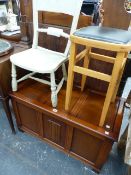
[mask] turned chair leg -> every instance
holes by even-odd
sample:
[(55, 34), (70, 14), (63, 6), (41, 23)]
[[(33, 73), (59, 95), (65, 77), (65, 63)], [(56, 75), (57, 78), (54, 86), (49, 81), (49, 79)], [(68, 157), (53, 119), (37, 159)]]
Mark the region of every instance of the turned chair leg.
[(51, 78), (51, 97), (52, 105), (54, 108), (57, 107), (57, 95), (56, 88), (57, 90), (56, 86), (55, 79), (55, 74), (53, 71), (50, 76)]
[(17, 82), (16, 78), (17, 76), (16, 71), (16, 67), (12, 62), (12, 91), (17, 91)]

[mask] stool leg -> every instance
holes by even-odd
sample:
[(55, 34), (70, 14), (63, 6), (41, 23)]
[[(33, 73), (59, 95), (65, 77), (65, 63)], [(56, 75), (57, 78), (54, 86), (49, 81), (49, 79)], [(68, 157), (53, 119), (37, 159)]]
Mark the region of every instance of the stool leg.
[(125, 55), (125, 53), (119, 52), (121, 53), (117, 53), (117, 57), (116, 57), (112, 73), (112, 74), (111, 78), (112, 77), (110, 82), (109, 85), (107, 92), (107, 93), (104, 104), (100, 120), (99, 126), (103, 126), (105, 121), (106, 116), (111, 102), (112, 98), (114, 92), (118, 77), (119, 77), (119, 73), (122, 65), (123, 59)]
[[(83, 66), (84, 68), (88, 68), (89, 67), (90, 57), (89, 56), (90, 48), (87, 48), (87, 52), (84, 58), (84, 62)], [(82, 75), (81, 87), (81, 91), (83, 91), (85, 86), (87, 76), (86, 75)]]
[(65, 106), (65, 110), (67, 110), (68, 112), (70, 104), (71, 100), (72, 93), (73, 83), (74, 77), (74, 73), (73, 69), (75, 64), (76, 52), (76, 44), (74, 43), (71, 44), (70, 55), (69, 64), (68, 73), (67, 86), (66, 95)]
[(112, 103), (115, 102), (115, 101), (117, 94), (120, 83), (123, 73), (126, 63), (128, 53), (125, 54), (125, 59), (126, 59), (121, 69), (120, 74), (118, 79), (117, 84), (115, 88), (115, 92), (113, 94), (112, 100), (111, 101)]

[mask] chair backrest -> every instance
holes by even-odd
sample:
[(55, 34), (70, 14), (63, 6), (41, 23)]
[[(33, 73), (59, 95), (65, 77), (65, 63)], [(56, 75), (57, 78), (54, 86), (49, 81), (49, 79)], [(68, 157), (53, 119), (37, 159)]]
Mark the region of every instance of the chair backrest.
[(103, 0), (103, 6), (104, 14), (103, 18), (104, 16), (103, 26), (106, 27), (110, 27), (122, 29), (128, 30), (129, 24), (130, 26), (131, 17), (131, 13), (128, 13), (125, 9), (125, 1), (127, 0)]
[[(47, 34), (59, 37), (62, 36), (66, 38), (70, 38), (68, 37), (70, 36), (61, 29), (50, 27), (46, 29), (42, 28), (39, 28), (38, 23), (38, 11), (45, 11), (52, 12), (61, 13), (73, 16), (72, 23), (70, 31), (70, 34), (72, 34), (76, 29), (80, 13), (81, 8), (83, 1), (84, 0), (33, 0), (33, 24), (34, 32), (33, 43), (32, 47), (35, 48), (37, 48), (38, 44), (38, 33), (41, 32), (46, 32)], [(67, 55), (69, 51), (70, 43), (70, 42), (68, 39), (67, 45), (65, 49), (65, 50), (64, 54)]]

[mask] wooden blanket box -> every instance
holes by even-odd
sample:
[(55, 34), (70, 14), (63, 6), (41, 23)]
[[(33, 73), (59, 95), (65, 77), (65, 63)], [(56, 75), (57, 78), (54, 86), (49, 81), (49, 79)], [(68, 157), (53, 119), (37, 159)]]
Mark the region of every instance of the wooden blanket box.
[(19, 129), (35, 136), (47, 142), (68, 154), (75, 157), (84, 162), (90, 165), (95, 170), (99, 172), (103, 165), (107, 159), (113, 144), (118, 138), (120, 128), (122, 120), (123, 112), (124, 100), (120, 99), (117, 99), (115, 104), (110, 106), (110, 107), (107, 119), (103, 128), (98, 126), (99, 121), (103, 103), (104, 101), (104, 95), (94, 93), (90, 91), (85, 90), (82, 94), (78, 88), (74, 88), (73, 92), (73, 96), (71, 109), (69, 113), (64, 110), (65, 96), (65, 88), (63, 87), (58, 96), (58, 109), (53, 109), (51, 104), (50, 97), (50, 86), (39, 83), (33, 80), (27, 80), (19, 84), (19, 91), (10, 93), (17, 122), (17, 125)]

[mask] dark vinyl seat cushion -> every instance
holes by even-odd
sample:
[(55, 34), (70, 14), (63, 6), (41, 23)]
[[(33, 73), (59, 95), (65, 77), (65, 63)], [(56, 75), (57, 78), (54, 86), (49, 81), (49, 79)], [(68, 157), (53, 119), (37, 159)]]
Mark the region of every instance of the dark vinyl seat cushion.
[(106, 27), (92, 26), (87, 26), (89, 27), (85, 27), (78, 30), (74, 33), (74, 35), (79, 37), (91, 39), (107, 42), (118, 44), (126, 44), (131, 41), (131, 32), (129, 31), (124, 30), (120, 29)]

